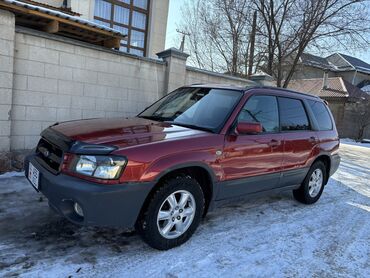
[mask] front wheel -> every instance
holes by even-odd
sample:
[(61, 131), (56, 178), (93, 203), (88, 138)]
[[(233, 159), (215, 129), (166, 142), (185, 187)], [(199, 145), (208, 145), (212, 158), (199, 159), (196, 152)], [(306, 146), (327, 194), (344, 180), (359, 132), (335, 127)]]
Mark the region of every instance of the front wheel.
[(326, 168), (325, 164), (321, 161), (316, 161), (311, 167), (308, 173), (301, 186), (297, 190), (293, 190), (293, 194), (296, 200), (302, 203), (308, 204), (312, 204), (318, 201), (323, 191), (324, 187), (324, 183), (326, 179)]
[(204, 196), (201, 188), (199, 184), (196, 180), (189, 177), (177, 177), (164, 182), (152, 196), (145, 212), (138, 221), (137, 229), (146, 243), (152, 247), (161, 250), (166, 250), (181, 245), (189, 239), (199, 225), (204, 209)]

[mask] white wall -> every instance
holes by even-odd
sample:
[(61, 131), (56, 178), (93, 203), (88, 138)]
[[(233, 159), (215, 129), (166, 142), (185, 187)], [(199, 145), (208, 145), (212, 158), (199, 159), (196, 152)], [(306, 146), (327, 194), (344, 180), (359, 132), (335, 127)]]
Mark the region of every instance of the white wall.
[(167, 26), (167, 22), (169, 6), (169, 0), (150, 0), (150, 9), (148, 29), (147, 56), (152, 57), (156, 57), (157, 53), (165, 49), (166, 32)]
[(228, 84), (238, 86), (246, 86), (251, 85), (254, 83), (252, 81), (240, 78), (230, 76), (211, 72), (201, 70), (190, 67), (187, 67), (186, 71), (185, 82), (186, 85), (200, 83), (209, 83), (224, 84)]
[(58, 8), (62, 6), (63, 2), (63, 0), (35, 0), (35, 2), (37, 2), (50, 5), (51, 6), (58, 7)]

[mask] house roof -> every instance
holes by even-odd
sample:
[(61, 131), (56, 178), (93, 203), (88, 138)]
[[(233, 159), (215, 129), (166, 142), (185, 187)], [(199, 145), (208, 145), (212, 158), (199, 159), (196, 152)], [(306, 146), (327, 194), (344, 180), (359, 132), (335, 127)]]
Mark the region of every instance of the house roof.
[(316, 67), (323, 68), (330, 68), (331, 66), (327, 60), (325, 58), (307, 53), (303, 53), (301, 56), (301, 61), (302, 63)]
[(323, 88), (323, 78), (301, 79), (291, 80), (287, 88), (294, 90), (310, 94), (324, 98), (329, 98), (358, 99), (367, 98), (369, 94), (367, 94), (355, 86), (339, 77), (332, 77), (327, 79), (327, 87)]
[(301, 58), (301, 62), (306, 65), (330, 70), (335, 72), (344, 71), (352, 71), (356, 70), (363, 73), (370, 74), (370, 64), (367, 63), (357, 58), (347, 55), (340, 53), (335, 53), (326, 57), (325, 58), (307, 53), (303, 53)]
[(105, 46), (109, 48), (119, 48), (121, 40), (125, 38), (125, 35), (111, 28), (97, 24), (97, 23), (50, 8), (31, 4), (16, 0), (2, 0), (0, 3), (0, 9), (8, 10), (14, 13), (15, 15), (16, 24), (27, 27), (65, 36), (95, 44)]
[(344, 59), (353, 67), (359, 71), (364, 70), (370, 73), (370, 64), (367, 63), (357, 58), (347, 55), (339, 53), (338, 54)]

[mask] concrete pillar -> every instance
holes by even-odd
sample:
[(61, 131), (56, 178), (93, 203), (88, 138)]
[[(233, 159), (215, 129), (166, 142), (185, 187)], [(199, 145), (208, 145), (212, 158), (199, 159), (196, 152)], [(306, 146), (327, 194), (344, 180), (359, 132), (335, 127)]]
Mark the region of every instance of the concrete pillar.
[(14, 52), (15, 28), (15, 18), (14, 14), (4, 10), (0, 10), (0, 152), (8, 152), (10, 149), (11, 121), (10, 115), (11, 111), (12, 103), (13, 81)]
[(181, 86), (185, 85), (186, 69), (186, 61), (189, 55), (175, 48), (171, 48), (158, 53), (157, 52), (157, 56), (165, 61), (167, 66), (166, 71), (165, 85), (164, 88), (166, 93), (170, 92)]
[(262, 86), (276, 86), (276, 84), (272, 76), (269, 75), (265, 73), (261, 72), (259, 73), (257, 73), (250, 76), (249, 79), (253, 81)]

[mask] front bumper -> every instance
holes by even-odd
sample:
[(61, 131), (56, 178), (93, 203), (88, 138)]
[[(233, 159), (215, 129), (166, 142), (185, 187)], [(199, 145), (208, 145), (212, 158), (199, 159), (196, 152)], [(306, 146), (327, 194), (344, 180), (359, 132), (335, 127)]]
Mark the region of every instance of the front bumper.
[[(137, 183), (128, 183), (113, 185), (105, 185), (87, 181), (74, 177), (69, 176), (61, 173), (57, 175), (52, 174), (40, 165), (35, 158), (35, 155), (31, 155), (25, 158), (25, 172), (28, 173), (29, 162), (38, 169), (40, 173), (39, 182), (39, 190), (49, 201), (50, 206), (56, 211), (70, 221), (77, 224), (83, 225), (130, 228), (134, 227), (136, 221), (146, 198), (153, 187), (154, 183), (147, 182)], [(73, 206), (76, 201), (80, 205), (85, 217), (81, 217), (74, 211)]]

